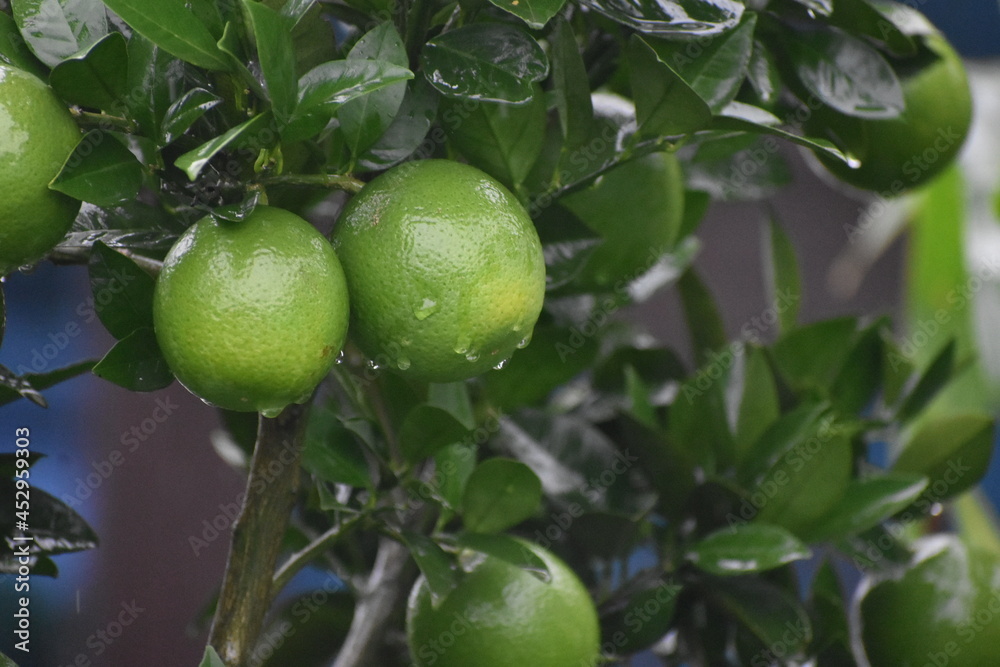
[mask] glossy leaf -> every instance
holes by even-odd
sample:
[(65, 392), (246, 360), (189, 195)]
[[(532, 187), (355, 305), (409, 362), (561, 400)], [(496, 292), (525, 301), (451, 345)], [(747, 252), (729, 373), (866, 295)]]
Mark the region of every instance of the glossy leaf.
[(160, 141), (162, 145), (167, 145), (182, 135), (200, 118), (209, 110), (223, 102), (222, 98), (203, 88), (193, 88), (180, 97), (167, 109), (163, 119), (160, 131)]
[(637, 120), (640, 132), (646, 135), (676, 135), (695, 131), (706, 127), (711, 121), (712, 113), (710, 107), (698, 94), (669, 64), (669, 55), (660, 54), (655, 46), (638, 36), (633, 36), (629, 42), (627, 53), (631, 85), (635, 103)]
[(209, 643), (206, 647), (201, 661), (198, 667), (225, 667), (225, 664), (214, 648)]
[(230, 66), (217, 44), (218, 37), (213, 35), (196, 14), (190, 10), (185, 0), (159, 0), (152, 2), (145, 0), (104, 0), (105, 4), (136, 31), (161, 48), (179, 58), (194, 65), (212, 70), (225, 70)]
[(135, 198), (142, 183), (142, 168), (130, 150), (123, 145), (113, 133), (93, 129), (83, 137), (49, 187), (72, 197), (101, 206), (112, 206)]
[(769, 295), (769, 302), (775, 308), (781, 331), (786, 332), (795, 327), (803, 293), (800, 274), (794, 248), (790, 240), (778, 223), (772, 217), (765, 232), (764, 256), (764, 272)]
[[(344, 104), (337, 112), (340, 128), (353, 155), (360, 155), (375, 143), (390, 126), (398, 113), (408, 87), (405, 82), (399, 81)], [(408, 57), (401, 38), (391, 22), (385, 22), (364, 35), (351, 50), (347, 57), (351, 60), (368, 60), (385, 62), (405, 69), (408, 65)]]
[(722, 355), (709, 361), (681, 386), (676, 397), (670, 407), (667, 434), (673, 446), (686, 453), (689, 459), (698, 463), (705, 473), (712, 473), (718, 468), (728, 466), (735, 457), (735, 443), (731, 432), (723, 393), (725, 385), (724, 377), (730, 373), (733, 361), (731, 349), (727, 349)]
[(848, 159), (846, 155), (830, 141), (821, 138), (801, 136), (778, 127), (781, 121), (767, 110), (735, 100), (729, 104), (712, 120), (711, 129), (750, 132), (775, 136), (846, 163)]
[[(30, 534), (33, 539), (29, 544), (29, 553), (36, 557), (42, 554), (53, 555), (76, 552), (96, 548), (99, 542), (97, 535), (87, 522), (70, 505), (32, 484), (30, 491)], [(18, 571), (18, 561), (13, 552), (12, 545), (8, 537), (0, 546), (0, 573), (10, 574)], [(14, 527), (14, 502), (9, 502), (7, 508), (0, 509), (0, 527)], [(0, 492), (5, 497), (13, 499), (15, 495), (15, 485), (12, 479), (0, 479)], [(11, 535), (13, 531), (3, 530), (5, 535)]]
[(459, 546), (505, 561), (530, 572), (547, 581), (548, 569), (544, 561), (520, 541), (502, 534), (463, 532), (454, 539)]
[(64, 60), (55, 66), (49, 77), (50, 84), (59, 96), (72, 104), (104, 110), (110, 110), (115, 108), (127, 91), (127, 42), (120, 33), (110, 33), (87, 49)]
[(489, 0), (495, 6), (520, 18), (533, 29), (542, 29), (548, 21), (554, 17), (565, 4), (566, 0)]
[(706, 286), (693, 269), (688, 269), (677, 284), (682, 301), (687, 326), (699, 361), (710, 360), (710, 353), (719, 351), (726, 346), (727, 340), (724, 323), (714, 299)]
[(688, 41), (663, 41), (654, 47), (660, 60), (667, 64), (706, 102), (713, 113), (718, 113), (735, 98), (746, 76), (753, 49), (753, 37), (756, 24), (756, 14), (746, 13), (737, 27), (698, 44), (695, 50)]
[(914, 55), (917, 50), (915, 41), (890, 20), (868, 0), (837, 0), (834, 4), (830, 19), (831, 24), (838, 26), (855, 35), (860, 35), (882, 42), (893, 52), (902, 56)]
[(811, 541), (819, 541), (840, 538), (860, 533), (889, 518), (915, 501), (927, 485), (927, 479), (920, 475), (892, 473), (863, 479), (852, 480), (845, 490), (843, 498), (830, 512), (821, 517), (810, 526), (801, 528), (801, 535)]
[(921, 474), (928, 478), (928, 499), (933, 503), (953, 497), (976, 485), (987, 472), (994, 449), (995, 423), (991, 416), (984, 414), (951, 414), (923, 422), (905, 445), (893, 465), (893, 470)]
[(539, 510), (542, 496), (541, 481), (525, 463), (508, 459), (491, 458), (479, 464), (468, 479), (465, 489), (461, 512), (465, 527), (472, 532), (485, 533), (497, 533), (505, 531), (533, 515)]
[(294, 47), (291, 34), (292, 24), (285, 16), (256, 0), (242, 0), (255, 41), (261, 70), (270, 99), (275, 118), (281, 121), (288, 119), (293, 112), (297, 99), (297, 84), (295, 68)]
[(787, 33), (787, 47), (799, 80), (805, 88), (822, 102), (844, 114), (865, 118), (894, 118), (904, 109), (902, 86), (891, 67), (879, 52), (857, 37), (836, 30), (816, 30), (801, 34)]
[(33, 54), (21, 36), (18, 26), (12, 17), (4, 12), (0, 12), (0, 62), (28, 71), (42, 79), (46, 77), (46, 68)]
[(730, 528), (723, 528), (698, 541), (687, 553), (686, 558), (703, 571), (720, 576), (728, 576), (767, 571), (811, 556), (810, 550), (796, 537), (780, 527), (759, 523), (736, 525)]
[(740, 473), (740, 481), (746, 486), (754, 485), (755, 481), (776, 465), (798, 445), (811, 440), (821, 441), (829, 437), (825, 431), (830, 425), (824, 418), (829, 408), (828, 404), (821, 402), (804, 402), (782, 415), (763, 432), (749, 449)]
[(116, 343), (100, 362), (92, 369), (95, 375), (132, 391), (140, 392), (153, 391), (166, 387), (173, 382), (174, 377), (163, 357), (152, 329), (147, 327), (138, 329)]
[(766, 106), (770, 106), (777, 102), (782, 85), (780, 72), (775, 61), (774, 53), (760, 40), (755, 40), (749, 63), (747, 67), (747, 81), (753, 89), (759, 102)]
[(412, 462), (420, 461), (446, 446), (462, 441), (469, 432), (457, 419), (444, 409), (428, 405), (418, 405), (408, 413), (400, 429), (399, 437), (401, 450), (406, 459)]
[(182, 155), (175, 160), (175, 165), (187, 174), (188, 178), (193, 181), (197, 179), (201, 171), (215, 155), (242, 137), (253, 137), (260, 133), (267, 131), (272, 122), (272, 117), (268, 112), (254, 117), (232, 128), (222, 135), (208, 141), (197, 148)]
[(436, 492), (447, 504), (449, 509), (457, 511), (460, 507), (467, 481), (476, 465), (476, 457), (477, 447), (464, 443), (457, 443), (438, 450), (434, 456), (435, 472), (433, 479), (436, 483)]
[(101, 242), (96, 242), (93, 246), (89, 266), (93, 308), (109, 332), (117, 339), (123, 339), (137, 329), (153, 325), (153, 296), (155, 281), (132, 260)]
[(409, 82), (403, 100), (393, 121), (377, 141), (358, 160), (359, 165), (366, 169), (379, 170), (394, 165), (412, 155), (420, 149), (421, 155), (430, 155), (444, 137), (439, 137), (436, 141), (428, 138), (428, 132), (437, 115), (438, 105), (440, 97), (425, 79), (421, 78)]
[(298, 23), (315, 5), (318, 0), (289, 0), (282, 5), (281, 10), (282, 16), (292, 19), (293, 23)]
[[(93, 368), (95, 361), (84, 361), (45, 373), (43, 368), (34, 373), (28, 373), (20, 377), (16, 387), (12, 387), (5, 383), (0, 383), (0, 407), (22, 398), (27, 398), (41, 407), (47, 407), (47, 403), (44, 398), (39, 392), (60, 383), (72, 379), (89, 371)], [(4, 368), (0, 366), (0, 372)]]
[(830, 390), (830, 402), (844, 414), (853, 415), (862, 413), (875, 399), (882, 386), (883, 370), (883, 352), (882, 329), (889, 327), (888, 323), (876, 323), (861, 332), (836, 377)]
[(647, 34), (670, 36), (704, 36), (717, 34), (732, 28), (739, 22), (744, 10), (743, 4), (734, 0), (585, 0), (583, 4), (626, 26)]
[(128, 93), (124, 100), (130, 118), (138, 123), (140, 132), (151, 137), (156, 136), (165, 113), (172, 102), (173, 90), (185, 90), (188, 86), (182, 82), (186, 69), (181, 62), (140, 34), (133, 34), (128, 43), (129, 66), (127, 75)]
[(839, 318), (819, 322), (796, 329), (781, 338), (773, 347), (773, 354), (777, 367), (788, 382), (799, 391), (809, 388), (829, 388), (842, 367), (852, 347), (857, 334), (857, 322), (852, 318)]
[(282, 135), (288, 140), (306, 138), (322, 129), (342, 104), (394, 83), (413, 78), (413, 73), (407, 69), (386, 62), (366, 60), (338, 60), (324, 63), (312, 69), (299, 79), (298, 102), (295, 113), (288, 126), (282, 129)]
[(537, 87), (535, 96), (527, 103), (518, 105), (478, 102), (469, 112), (465, 106), (466, 102), (447, 101), (442, 109), (441, 119), (450, 139), (471, 164), (485, 171), (516, 192), (524, 182), (541, 151), (547, 120), (545, 100), (541, 88)]
[(510, 25), (478, 23), (446, 32), (426, 43), (421, 54), (422, 69), (428, 81), (441, 93), (453, 97), (490, 102), (525, 103), (534, 95), (532, 84), (545, 78), (548, 73), (548, 61), (540, 45), (526, 33)]
[(776, 383), (765, 353), (755, 346), (746, 345), (743, 349), (742, 380), (742, 394), (738, 409), (734, 436), (738, 458), (755, 443), (767, 428), (780, 417), (780, 404)]
[(102, 2), (81, 2), (70, 0), (13, 0), (10, 4), (13, 16), (27, 45), (44, 64), (52, 68), (62, 60), (77, 53), (105, 36), (108, 31), (107, 15)]
[(564, 21), (558, 21), (551, 37), (551, 51), (553, 90), (564, 142), (564, 150), (572, 150), (585, 143), (589, 136), (593, 120), (593, 108), (587, 71), (574, 33), (569, 24)]
[(425, 535), (411, 531), (405, 531), (403, 536), (413, 558), (424, 577), (432, 600), (432, 605), (439, 605), (450, 592), (458, 585), (460, 573), (452, 567), (452, 560), (435, 542)]
[(303, 466), (314, 475), (326, 482), (347, 484), (351, 486), (364, 488), (372, 485), (365, 456), (354, 435), (344, 427), (333, 410), (325, 407), (314, 407), (309, 417), (302, 457)]

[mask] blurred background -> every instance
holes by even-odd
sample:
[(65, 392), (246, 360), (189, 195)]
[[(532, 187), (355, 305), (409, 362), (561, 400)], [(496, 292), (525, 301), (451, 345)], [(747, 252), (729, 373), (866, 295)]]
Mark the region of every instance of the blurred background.
[[(159, 392), (137, 395), (87, 374), (44, 392), (50, 406), (47, 410), (23, 400), (0, 408), (0, 452), (12, 451), (14, 428), (29, 427), (34, 451), (47, 456), (32, 468), (32, 484), (66, 501), (94, 527), (102, 542), (97, 550), (56, 557), (59, 578), (31, 578), (32, 650), (29, 658), (14, 650), (9, 632), (0, 634), (0, 651), (16, 656), (22, 667), (129, 665), (152, 667), (198, 664), (206, 637), (203, 618), (224, 569), (233, 514), (230, 508), (243, 486), (243, 478), (219, 457), (211, 443), (217, 414), (176, 384)], [(819, 177), (796, 149), (784, 147), (794, 182), (767, 202), (714, 203), (701, 227), (700, 273), (717, 298), (732, 338), (769, 307), (761, 267), (762, 225), (773, 215), (793, 239), (802, 268), (805, 292), (801, 315), (806, 322), (838, 315), (889, 315), (905, 330), (907, 302), (916, 298), (905, 289), (910, 236), (895, 233), (893, 207), (879, 219), (877, 234), (865, 234), (864, 242), (850, 243), (848, 233), (870, 202)], [(924, 12), (945, 32), (969, 63), (976, 101), (976, 124), (963, 158), (967, 215), (964, 257), (968, 271), (986, 256), (1000, 257), (995, 208), (975, 205), (1000, 187), (1000, 142), (996, 125), (1000, 115), (1000, 8), (995, 0), (913, 0), (909, 3)], [(15, 274), (5, 282), (9, 326), (0, 355), (0, 363), (16, 370), (44, 371), (103, 355), (114, 342), (93, 314), (85, 268), (43, 265), (29, 275)], [(624, 315), (641, 323), (655, 338), (684, 352), (689, 349), (677, 299), (669, 288)], [(990, 332), (992, 314), (1000, 311), (1000, 284), (987, 284), (969, 318), (973, 325)], [(1000, 499), (1000, 460), (995, 460), (984, 487), (995, 503)], [(2, 581), (0, 613), (6, 620), (14, 608), (11, 582)], [(985, 408), (993, 400), (974, 384), (970, 389)], [(977, 375), (989, 374), (993, 362), (987, 361)]]

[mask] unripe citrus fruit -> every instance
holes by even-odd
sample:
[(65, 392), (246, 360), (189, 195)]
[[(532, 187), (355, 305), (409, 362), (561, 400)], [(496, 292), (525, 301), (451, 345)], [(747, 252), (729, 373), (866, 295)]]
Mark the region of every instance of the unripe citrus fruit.
[(408, 162), (389, 170), (365, 186), (348, 204), (334, 230), (333, 243), (342, 262), (350, 291), (352, 311), (352, 337), (369, 357), (421, 379), (438, 382), (462, 380), (479, 374), (505, 361), (517, 347), (527, 344), (543, 303), (545, 284), (545, 269), (540, 242), (530, 217), (511, 193), (491, 177), (473, 167), (448, 160)]
[(856, 636), (862, 641), (854, 643), (859, 652), (863, 646), (865, 656), (859, 656), (859, 663), (877, 667), (920, 667), (946, 664), (950, 667), (977, 667), (996, 664), (1000, 642), (1000, 557), (993, 553), (967, 546), (955, 535), (935, 535), (918, 541), (913, 562), (895, 578), (867, 580), (861, 587), (852, 622)]
[(0, 65), (0, 186), (4, 194), (0, 201), (0, 276), (19, 266), (38, 260), (66, 235), (80, 208), (81, 202), (48, 188), (48, 184), (58, 173), (81, 137), (81, 133), (66, 107), (42, 81), (27, 72), (5, 65)]
[(819, 161), (838, 178), (859, 188), (895, 195), (929, 181), (953, 161), (964, 143), (971, 123), (971, 98), (966, 73), (960, 58), (942, 35), (933, 33), (914, 37), (920, 46), (920, 53), (906, 61), (897, 61), (896, 72), (902, 86), (905, 108), (898, 117), (889, 119), (867, 119), (848, 116), (825, 107), (817, 110), (806, 124), (811, 134), (831, 139), (837, 146), (847, 150), (861, 163), (856, 169), (835, 159), (820, 155)]
[(170, 368), (187, 388), (207, 402), (229, 410), (258, 411), (272, 417), (290, 403), (303, 403), (330, 369), (342, 347), (348, 323), (348, 298), (343, 272), (329, 242), (306, 221), (282, 209), (259, 206), (244, 220), (236, 223), (205, 217), (185, 232), (167, 255), (154, 294), (154, 322), (157, 339)]
[(434, 608), (426, 580), (422, 576), (412, 589), (407, 608), (407, 632), (410, 649), (416, 667), (585, 667), (596, 664), (599, 656), (599, 629), (596, 611), (587, 590), (567, 565), (545, 549), (522, 540), (523, 545), (544, 561), (552, 578), (548, 581), (503, 560), (487, 557), (463, 575), (459, 584)]

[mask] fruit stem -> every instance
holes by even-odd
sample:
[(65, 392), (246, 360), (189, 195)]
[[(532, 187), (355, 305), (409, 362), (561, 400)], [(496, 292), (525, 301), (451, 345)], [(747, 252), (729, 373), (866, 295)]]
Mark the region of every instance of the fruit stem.
[(120, 130), (124, 132), (133, 134), (139, 131), (134, 122), (124, 117), (114, 116), (103, 113), (98, 113), (85, 111), (75, 108), (71, 108), (71, 113), (82, 127), (93, 127), (102, 130)]
[(358, 514), (341, 521), (313, 540), (304, 548), (290, 556), (274, 575), (271, 589), (274, 595), (279, 593), (302, 568), (325, 551), (328, 547), (339, 539), (359, 522), (363, 515)]
[(275, 418), (260, 417), (257, 440), (252, 460), (243, 507), (234, 527), (230, 552), (209, 641), (228, 667), (241, 667), (246, 664), (256, 643), (272, 600), (275, 568), (288, 520), (296, 495), (308, 405), (291, 405)]
[(355, 194), (364, 186), (364, 182), (349, 175), (333, 174), (283, 174), (271, 176), (261, 179), (261, 183), (265, 185), (281, 184), (290, 185), (299, 185), (344, 190)]

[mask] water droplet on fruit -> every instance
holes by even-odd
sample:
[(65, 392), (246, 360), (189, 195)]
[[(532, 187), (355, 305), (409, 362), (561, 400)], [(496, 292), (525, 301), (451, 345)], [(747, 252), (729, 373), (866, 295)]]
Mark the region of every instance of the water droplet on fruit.
[(500, 361), (500, 362), (493, 366), (493, 370), (501, 370), (505, 367), (508, 362), (507, 358)]
[(261, 414), (267, 418), (274, 418), (278, 416), (282, 412), (283, 408), (270, 408), (261, 410)]
[(334, 362), (336, 364), (341, 364), (344, 362), (345, 358), (345, 353), (342, 349), (336, 356)]
[(398, 369), (404, 371), (410, 368), (412, 362), (408, 358), (404, 357), (399, 357), (396, 362)]
[(849, 155), (845, 157), (847, 157), (847, 165), (852, 169), (856, 169), (860, 168), (862, 164), (860, 160)]
[(367, 365), (368, 368), (374, 371), (376, 371), (381, 370), (382, 366), (375, 361), (373, 360), (368, 360)]
[(531, 341), (531, 337), (530, 335), (523, 338), (518, 342), (516, 347), (519, 349), (523, 349), (529, 345)]
[(461, 336), (456, 342), (454, 349), (455, 353), (460, 354), (467, 354), (471, 345), (471, 339), (467, 336)]
[(422, 321), (434, 314), (439, 308), (437, 302), (429, 298), (424, 298), (414, 311), (414, 314), (417, 319)]
[(473, 350), (468, 352), (465, 356), (466, 360), (470, 362), (474, 362), (478, 361), (480, 357), (479, 353)]

